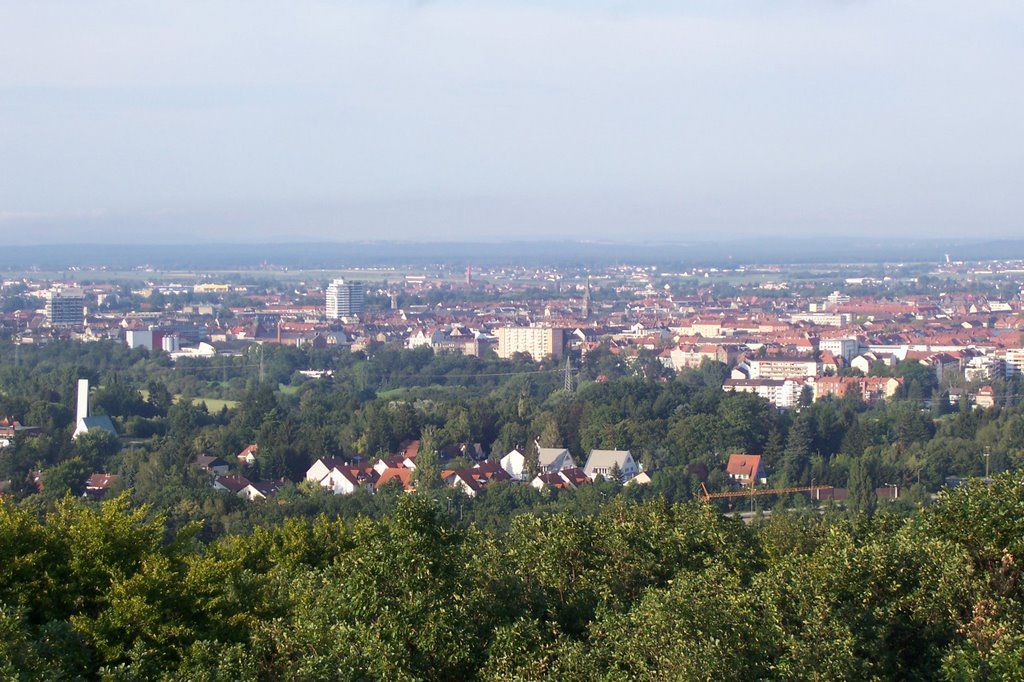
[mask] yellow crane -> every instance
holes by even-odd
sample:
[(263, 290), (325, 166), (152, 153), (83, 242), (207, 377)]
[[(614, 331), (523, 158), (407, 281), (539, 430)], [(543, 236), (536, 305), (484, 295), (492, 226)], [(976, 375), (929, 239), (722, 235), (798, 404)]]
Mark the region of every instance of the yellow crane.
[(812, 492), (819, 493), (814, 497), (820, 500), (820, 491), (832, 491), (834, 486), (804, 486), (784, 488), (765, 488), (757, 489), (752, 486), (748, 489), (724, 492), (710, 493), (702, 481), (701, 486), (703, 493), (703, 498), (707, 503), (714, 499), (722, 499), (755, 496), (760, 496), (795, 493), (800, 492)]

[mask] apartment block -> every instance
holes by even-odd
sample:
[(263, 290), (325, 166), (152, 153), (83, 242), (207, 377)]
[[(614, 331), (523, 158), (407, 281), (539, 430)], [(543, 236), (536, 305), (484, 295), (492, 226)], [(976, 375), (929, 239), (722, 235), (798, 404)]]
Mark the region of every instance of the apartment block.
[(499, 357), (507, 359), (516, 353), (527, 353), (537, 361), (546, 357), (561, 358), (564, 350), (563, 345), (564, 330), (559, 328), (535, 327), (504, 327), (496, 329), (496, 334), (498, 341), (497, 353)]

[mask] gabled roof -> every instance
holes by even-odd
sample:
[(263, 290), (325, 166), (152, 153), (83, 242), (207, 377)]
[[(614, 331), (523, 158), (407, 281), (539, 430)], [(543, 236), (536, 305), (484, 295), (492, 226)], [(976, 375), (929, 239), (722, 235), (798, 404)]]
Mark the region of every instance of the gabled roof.
[(596, 450), (591, 450), (584, 468), (586, 470), (591, 470), (595, 468), (611, 468), (617, 464), (620, 468), (626, 463), (627, 456), (632, 459), (630, 450)]
[(399, 444), (398, 450), (395, 454), (402, 457), (407, 457), (410, 459), (415, 460), (418, 454), (421, 442), (418, 438), (414, 440), (406, 440)]
[(537, 465), (542, 468), (549, 466), (559, 459), (564, 454), (562, 453), (568, 454), (568, 450), (565, 448), (537, 448)]
[(251, 484), (249, 480), (242, 476), (225, 476), (215, 478), (214, 483), (224, 488), (230, 492), (237, 494), (247, 487)]
[(583, 469), (579, 467), (573, 467), (556, 473), (560, 476), (574, 487), (578, 487), (581, 485), (590, 483), (590, 480)]
[(228, 463), (219, 457), (206, 455), (200, 455), (195, 459), (195, 464), (206, 469), (211, 469), (215, 467), (223, 467), (228, 466)]
[(323, 456), (325, 457), (320, 457), (318, 461), (322, 462), (327, 469), (329, 471), (334, 469), (343, 470), (347, 469), (350, 465), (347, 461), (341, 458)]
[(413, 491), (415, 487), (411, 480), (412, 469), (391, 467), (384, 470), (375, 484), (375, 489), (379, 490), (384, 485), (394, 479), (398, 479), (401, 483), (405, 491)]
[(750, 479), (755, 479), (760, 477), (761, 467), (761, 455), (737, 454), (731, 454), (728, 461), (726, 469), (727, 474), (732, 477), (742, 477)]
[(105, 473), (93, 473), (87, 480), (85, 486), (87, 490), (105, 490), (112, 486), (120, 478), (116, 475)]
[(85, 432), (97, 430), (107, 431), (113, 435), (117, 435), (116, 429), (108, 416), (104, 415), (85, 417), (80, 420)]
[(480, 491), (489, 483), (494, 480), (503, 481), (511, 480), (511, 475), (502, 468), (499, 463), (487, 461), (476, 464), (472, 467), (459, 470), (453, 472), (453, 476), (461, 481), (470, 489), (476, 492)]
[(270, 480), (250, 483), (249, 486), (262, 496), (267, 497), (271, 496), (279, 492), (286, 482), (283, 478), (279, 480)]

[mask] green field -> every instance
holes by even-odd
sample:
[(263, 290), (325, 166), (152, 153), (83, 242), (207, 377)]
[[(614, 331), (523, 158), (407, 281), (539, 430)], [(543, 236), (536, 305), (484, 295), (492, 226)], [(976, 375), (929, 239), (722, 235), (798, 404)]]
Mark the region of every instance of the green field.
[(219, 411), (225, 406), (229, 409), (233, 409), (239, 405), (239, 401), (213, 398), (204, 398), (198, 397), (192, 399), (192, 403), (197, 406), (202, 403), (205, 403), (208, 411), (212, 413)]
[[(192, 403), (197, 406), (202, 403), (205, 403), (209, 412), (219, 411), (225, 406), (229, 409), (234, 409), (239, 405), (239, 401), (215, 398), (196, 397), (192, 399)], [(144, 389), (139, 389), (144, 399), (148, 400), (149, 396), (148, 390)], [(176, 402), (182, 398), (181, 394), (175, 394), (173, 397)]]

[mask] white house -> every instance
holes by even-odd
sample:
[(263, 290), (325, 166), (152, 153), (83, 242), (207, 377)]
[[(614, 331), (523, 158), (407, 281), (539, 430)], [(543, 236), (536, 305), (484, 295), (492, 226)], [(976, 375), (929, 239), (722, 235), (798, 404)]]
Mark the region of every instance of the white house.
[(587, 484), (592, 481), (581, 468), (575, 467), (552, 472), (539, 474), (531, 481), (530, 485), (537, 490), (542, 490), (547, 487), (552, 487), (558, 489), (576, 489), (581, 485)]
[(539, 473), (552, 473), (567, 469), (575, 468), (577, 465), (570, 452), (564, 448), (538, 448), (538, 469)]
[(517, 450), (514, 449), (500, 459), (501, 468), (514, 480), (520, 481), (525, 479), (526, 472), (526, 459), (524, 455)]
[(452, 472), (450, 485), (457, 489), (461, 489), (468, 497), (474, 497), (493, 481), (506, 481), (511, 480), (511, 476), (499, 464), (492, 462), (481, 462), (472, 467)]
[(251, 482), (237, 494), (240, 496), (245, 497), (251, 501), (264, 500), (278, 493), (285, 483), (284, 479), (275, 480), (256, 482)]
[(629, 450), (595, 450), (591, 451), (583, 470), (592, 481), (599, 475), (607, 478), (617, 468), (622, 480), (626, 481), (637, 475), (640, 469)]
[(366, 485), (368, 479), (339, 458), (321, 457), (307, 471), (305, 476), (306, 480), (313, 481), (326, 488), (336, 495), (342, 495), (351, 494), (361, 487)]
[(404, 454), (392, 455), (386, 458), (379, 459), (373, 466), (373, 470), (379, 475), (383, 475), (386, 470), (393, 468), (402, 468), (412, 470), (416, 470), (415, 458)]
[(256, 462), (256, 458), (258, 451), (258, 444), (250, 444), (239, 453), (236, 457), (239, 462), (248, 465), (254, 464)]

